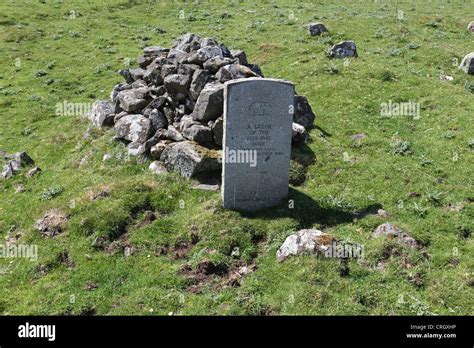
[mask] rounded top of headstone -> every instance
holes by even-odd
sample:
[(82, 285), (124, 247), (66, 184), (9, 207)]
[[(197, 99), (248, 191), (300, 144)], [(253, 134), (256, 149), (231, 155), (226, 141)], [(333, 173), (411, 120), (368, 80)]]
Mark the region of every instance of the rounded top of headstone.
[(266, 82), (281, 83), (294, 86), (294, 83), (288, 80), (280, 79), (267, 78), (255, 77), (252, 77), (248, 78), (243, 78), (231, 80), (227, 82), (225, 82), (225, 85), (233, 85), (245, 82)]

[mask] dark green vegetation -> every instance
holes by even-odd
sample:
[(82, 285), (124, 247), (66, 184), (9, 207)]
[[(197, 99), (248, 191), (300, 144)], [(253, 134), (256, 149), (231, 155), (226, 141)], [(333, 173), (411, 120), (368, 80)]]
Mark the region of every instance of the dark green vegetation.
[[(10, 152), (25, 150), (44, 171), (29, 180), (22, 174), (0, 184), (0, 237), (18, 236), (18, 243), (39, 245), (39, 260), (0, 259), (0, 314), (266, 314), (474, 314), (473, 241), (473, 77), (458, 71), (452, 60), (473, 51), (474, 36), (466, 30), (472, 8), (468, 1), (432, 2), (427, 4), (398, 1), (405, 18), (397, 20), (395, 2), (320, 1), (316, 4), (290, 4), (267, 1), (259, 5), (234, 1), (189, 3), (134, 1), (16, 1), (15, 5), (3, 0), (0, 6), (0, 149)], [(260, 64), (266, 76), (294, 80), (298, 92), (307, 96), (318, 118), (306, 151), (314, 154), (316, 162), (306, 168), (295, 165), (292, 171), (294, 186), (289, 193), (295, 207), (289, 210), (287, 202), (265, 212), (246, 215), (221, 209), (219, 193), (190, 189), (191, 184), (174, 174), (156, 178), (147, 172), (147, 165), (126, 158), (124, 145), (113, 141), (113, 130), (88, 130), (89, 122), (77, 116), (56, 116), (56, 104), (65, 102), (87, 103), (106, 98), (113, 85), (122, 79), (115, 72), (137, 57), (145, 45), (171, 46), (172, 39), (187, 31), (216, 38), (231, 48), (245, 49), (250, 60)], [(277, 263), (274, 254), (286, 237), (298, 228), (319, 228), (341, 240), (365, 245), (364, 262), (349, 261), (349, 274), (341, 276), (339, 260), (304, 256)], [(373, 229), (387, 221), (397, 224), (425, 247), (420, 251), (408, 249), (394, 242), (370, 238)], [(53, 208), (70, 215), (64, 232), (53, 239), (41, 236), (33, 227), (34, 221)], [(413, 101), (421, 104), (421, 118), (380, 116), (380, 104)], [(326, 50), (334, 43), (347, 39), (356, 41), (359, 57), (348, 61), (327, 59)], [(308, 36), (302, 26), (309, 21), (323, 21), (330, 33), (317, 39)], [(255, 271), (235, 281), (232, 274), (243, 265), (256, 266)], [(380, 206), (391, 214), (387, 219), (370, 213)], [(91, 200), (90, 196), (105, 189), (111, 194)], [(440, 81), (441, 73), (455, 77), (453, 81)], [(367, 137), (353, 141), (351, 135), (363, 132)], [(103, 154), (110, 153), (114, 159), (103, 163)], [(19, 184), (24, 186), (25, 192), (14, 193)]]

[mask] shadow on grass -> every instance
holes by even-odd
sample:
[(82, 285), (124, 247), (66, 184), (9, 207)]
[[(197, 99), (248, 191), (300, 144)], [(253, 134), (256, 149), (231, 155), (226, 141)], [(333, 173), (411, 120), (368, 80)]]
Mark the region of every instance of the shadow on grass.
[(240, 211), (241, 217), (252, 218), (258, 218), (271, 220), (275, 219), (288, 217), (297, 220), (301, 228), (310, 228), (316, 224), (319, 224), (325, 227), (333, 226), (354, 221), (354, 219), (360, 219), (375, 212), (382, 207), (380, 204), (373, 204), (363, 209), (356, 212), (347, 211), (341, 208), (323, 207), (311, 197), (297, 190), (290, 187), (289, 190), (288, 198), (275, 207), (253, 212)]

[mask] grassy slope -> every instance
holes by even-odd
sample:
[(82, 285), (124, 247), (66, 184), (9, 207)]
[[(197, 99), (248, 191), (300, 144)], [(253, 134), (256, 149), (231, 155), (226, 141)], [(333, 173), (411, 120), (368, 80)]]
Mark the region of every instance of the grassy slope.
[[(0, 259), (0, 314), (58, 314), (62, 313), (133, 314), (342, 314), (473, 314), (473, 246), (471, 232), (473, 227), (472, 138), (473, 95), (465, 86), (474, 84), (473, 78), (457, 70), (450, 61), (473, 50), (473, 36), (465, 30), (470, 18), (468, 1), (432, 2), (427, 6), (402, 0), (398, 6), (405, 14), (405, 21), (395, 21), (395, 2), (361, 3), (320, 1), (316, 4), (295, 4), (203, 3), (199, 8), (191, 4), (104, 1), (60, 2), (47, 0), (45, 5), (35, 1), (1, 2), (0, 148), (8, 152), (26, 150), (43, 170), (42, 174), (28, 180), (21, 175), (0, 185), (0, 234), (21, 233), (20, 242), (39, 245), (39, 259), (35, 262), (22, 259)], [(296, 207), (288, 210), (286, 203), (270, 211), (247, 215), (221, 210), (219, 194), (189, 189), (189, 183), (172, 174), (159, 178), (147, 174), (147, 165), (126, 159), (102, 162), (103, 153), (124, 154), (123, 146), (112, 141), (113, 130), (87, 132), (88, 122), (74, 116), (55, 116), (56, 102), (87, 102), (106, 97), (113, 85), (122, 79), (113, 72), (124, 66), (124, 58), (137, 58), (143, 46), (153, 44), (170, 46), (173, 38), (186, 31), (214, 37), (231, 47), (245, 49), (249, 58), (260, 63), (266, 76), (293, 80), (299, 93), (307, 95), (317, 116), (316, 124), (332, 136), (323, 137), (318, 129), (312, 130), (310, 147), (318, 161), (308, 169), (306, 183), (290, 191)], [(342, 239), (364, 244), (367, 264), (374, 265), (393, 249), (395, 254), (381, 271), (350, 261), (350, 276), (340, 277), (338, 260), (325, 260), (304, 256), (276, 264), (274, 253), (285, 237), (297, 228), (319, 227)], [(190, 292), (188, 279), (177, 271), (186, 263), (194, 267), (205, 258), (230, 265), (237, 261), (228, 254), (237, 245), (243, 262), (258, 264), (257, 272), (247, 276), (240, 287), (217, 287), (205, 284), (200, 294)], [(372, 214), (354, 221), (351, 213), (378, 204), (391, 213), (388, 221), (398, 224), (426, 246), (426, 254), (401, 248), (387, 241), (369, 239), (372, 230), (386, 220)], [(42, 238), (32, 227), (35, 220), (54, 207), (71, 215), (65, 234), (53, 239)], [(90, 245), (96, 237), (126, 231), (136, 251), (127, 259), (122, 253), (111, 255)], [(421, 119), (380, 117), (380, 103), (413, 100), (422, 104)], [(348, 38), (356, 41), (360, 58), (351, 59), (348, 66), (324, 56), (329, 45)], [(188, 239), (197, 234), (199, 241), (184, 259), (174, 260), (168, 255), (155, 256), (155, 247)], [(332, 34), (320, 40), (308, 37), (301, 25), (316, 19), (324, 22)], [(409, 141), (413, 152), (404, 156), (390, 154), (392, 142), (397, 139)], [(160, 219), (142, 229), (136, 225), (147, 208), (161, 213)], [(111, 197), (91, 202), (86, 193), (106, 185), (112, 189)], [(54, 199), (40, 200), (42, 191), (58, 186), (64, 190)], [(75, 265), (71, 270), (56, 260), (66, 250)], [(351, 135), (364, 132), (368, 137), (358, 144), (352, 142)], [(25, 185), (25, 193), (15, 194), (14, 182)], [(449, 204), (465, 206), (461, 211), (446, 211)], [(439, 74), (453, 75), (454, 81), (439, 81)], [(97, 290), (85, 291), (86, 282), (96, 283)], [(419, 192), (422, 197), (408, 198), (409, 192)], [(15, 67), (15, 58), (21, 58), (21, 67)], [(77, 15), (75, 19), (68, 18), (72, 9)], [(342, 160), (346, 151), (352, 161)], [(40, 69), (48, 74), (36, 78)]]

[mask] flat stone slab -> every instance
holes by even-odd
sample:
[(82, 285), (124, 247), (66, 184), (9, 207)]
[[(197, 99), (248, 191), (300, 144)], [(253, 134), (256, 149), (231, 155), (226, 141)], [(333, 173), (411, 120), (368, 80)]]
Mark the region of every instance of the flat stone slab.
[(222, 188), (222, 196), (224, 208), (250, 211), (257, 210), (277, 205), (288, 193), (293, 115), (294, 111), (294, 85), (289, 81), (261, 78), (248, 78), (231, 81), (225, 84), (224, 93), (224, 118)]

